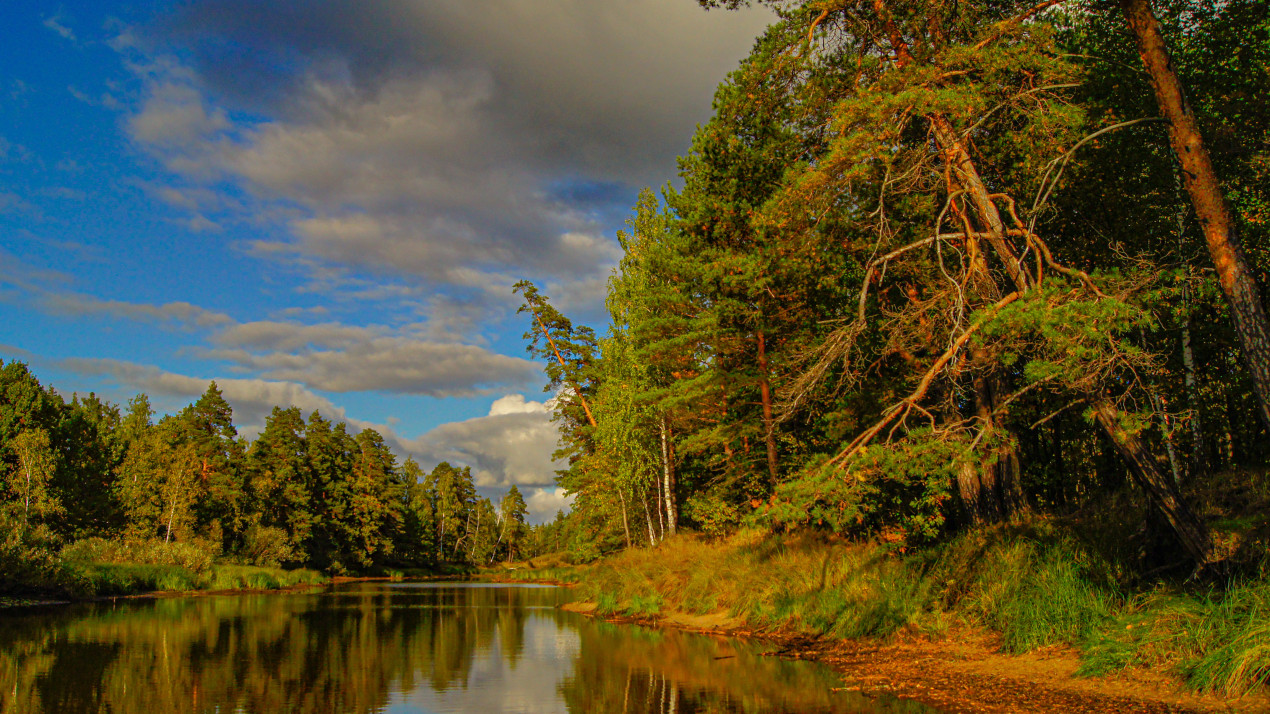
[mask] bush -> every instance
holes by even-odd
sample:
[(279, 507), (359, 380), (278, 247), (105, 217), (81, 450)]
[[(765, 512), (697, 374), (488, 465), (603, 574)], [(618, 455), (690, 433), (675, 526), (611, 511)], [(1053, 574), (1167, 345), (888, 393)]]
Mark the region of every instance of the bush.
[(0, 595), (35, 595), (45, 597), (77, 596), (89, 593), (91, 589), (81, 574), (55, 555), (57, 542), (45, 526), (29, 527), (15, 523), (0, 514)]
[(63, 548), (61, 555), (68, 562), (84, 564), (131, 564), (172, 566), (198, 573), (206, 572), (212, 565), (214, 557), (212, 553), (194, 544), (173, 541), (167, 542), (156, 540), (132, 541), (117, 541), (98, 538), (88, 538), (76, 542)]
[(286, 531), (280, 528), (251, 524), (244, 533), (241, 553), (243, 561), (250, 564), (265, 567), (276, 568), (285, 562), (291, 562), (296, 560), (295, 550)]

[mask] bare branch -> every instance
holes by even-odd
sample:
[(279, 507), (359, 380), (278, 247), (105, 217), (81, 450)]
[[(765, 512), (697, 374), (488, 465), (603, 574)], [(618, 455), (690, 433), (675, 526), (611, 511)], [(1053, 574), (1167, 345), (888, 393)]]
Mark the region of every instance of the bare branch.
[(845, 461), (862, 451), (877, 435), (897, 418), (918, 407), (917, 402), (924, 397), (936, 377), (979, 329), (1001, 310), (1019, 298), (1020, 293), (1012, 292), (993, 305), (981, 319), (967, 329), (932, 365), (923, 376), (915, 390), (908, 396), (884, 411), (883, 418), (851, 442), (849, 446), (827, 463), (845, 465)]

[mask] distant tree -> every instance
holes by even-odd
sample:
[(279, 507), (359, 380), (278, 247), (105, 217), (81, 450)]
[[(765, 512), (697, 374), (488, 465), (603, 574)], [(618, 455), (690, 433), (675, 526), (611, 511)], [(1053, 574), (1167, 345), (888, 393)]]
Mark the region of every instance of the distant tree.
[(192, 448), (198, 463), (198, 497), (194, 509), (200, 533), (228, 549), (236, 547), (246, 525), (245, 510), (246, 492), (243, 474), (245, 463), (245, 445), (239, 438), (232, 417), (232, 409), (213, 380), (199, 399), (176, 416), (172, 426), (181, 444)]
[(517, 555), (525, 536), (527, 511), (527, 505), (518, 487), (513, 484), (499, 503), (498, 516), (498, 542), (496, 548), (501, 542), (506, 552), (506, 558), (509, 562)]
[(426, 481), (426, 489), (433, 494), (436, 526), (437, 561), (458, 560), (471, 523), (471, 514), (476, 502), (476, 494), (469, 467), (456, 468), (447, 462), (440, 462), (430, 473)]
[(399, 471), (402, 487), (401, 492), (403, 516), (403, 525), (395, 551), (399, 558), (417, 565), (429, 564), (435, 561), (437, 548), (435, 496), (425, 483), (426, 476), (414, 458), (407, 458)]
[(305, 425), (299, 409), (293, 406), (286, 409), (275, 407), (266, 421), (264, 428), (246, 454), (247, 490), (252, 516), (260, 526), (284, 529), (289, 545), (297, 553), (306, 552), (313, 532), (316, 516), (312, 507), (313, 481), (304, 433)]
[(14, 499), (10, 507), (20, 515), (24, 528), (29, 528), (33, 521), (42, 521), (48, 517), (63, 512), (63, 507), (56, 494), (51, 491), (50, 487), (57, 465), (48, 432), (43, 429), (36, 428), (22, 431), (7, 444), (16, 461), (16, 467), (9, 472), (7, 480), (10, 492)]
[(66, 510), (62, 526), (69, 535), (76, 537), (107, 535), (121, 526), (122, 510), (114, 496), (116, 471), (127, 451), (127, 445), (121, 437), (119, 408), (91, 393), (85, 397), (76, 396), (61, 408), (54, 440), (59, 444), (62, 456), (55, 480), (56, 489), (61, 494)]

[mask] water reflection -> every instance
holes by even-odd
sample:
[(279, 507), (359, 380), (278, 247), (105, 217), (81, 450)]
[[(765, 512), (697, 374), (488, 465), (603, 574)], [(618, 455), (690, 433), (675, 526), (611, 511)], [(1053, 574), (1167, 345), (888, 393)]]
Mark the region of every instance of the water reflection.
[(697, 712), (927, 712), (918, 704), (831, 691), (841, 680), (825, 667), (760, 656), (761, 644), (604, 623), (557, 610), (569, 591), (548, 587), (514, 586), (356, 583), (310, 592), (134, 601), (0, 614), (0, 713), (48, 712), (565, 712), (689, 714)]

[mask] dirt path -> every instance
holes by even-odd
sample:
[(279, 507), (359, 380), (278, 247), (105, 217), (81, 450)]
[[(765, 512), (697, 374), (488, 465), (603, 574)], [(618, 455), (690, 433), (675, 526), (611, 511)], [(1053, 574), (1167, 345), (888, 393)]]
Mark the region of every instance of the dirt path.
[[(865, 693), (882, 692), (926, 703), (953, 714), (974, 713), (1154, 714), (1227, 712), (1245, 714), (1270, 712), (1270, 696), (1262, 694), (1233, 699), (1186, 691), (1174, 677), (1142, 670), (1101, 677), (1077, 677), (1078, 656), (1071, 648), (1051, 647), (1023, 655), (1002, 655), (995, 637), (971, 630), (956, 630), (940, 641), (904, 635), (887, 642), (835, 640), (748, 629), (742, 623), (723, 614), (698, 616), (672, 612), (658, 618), (605, 618), (615, 622), (626, 622), (761, 639), (772, 643), (771, 656), (820, 661), (832, 666), (844, 676), (843, 689)], [(569, 603), (564, 609), (596, 616), (593, 603)]]

